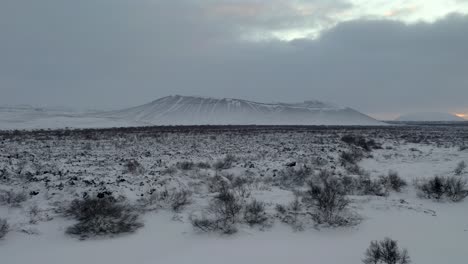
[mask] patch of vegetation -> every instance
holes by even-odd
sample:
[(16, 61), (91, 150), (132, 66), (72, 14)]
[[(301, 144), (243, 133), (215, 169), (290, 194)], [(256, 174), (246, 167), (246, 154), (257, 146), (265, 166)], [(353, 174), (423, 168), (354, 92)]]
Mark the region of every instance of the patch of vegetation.
[(244, 212), (244, 221), (251, 226), (258, 225), (262, 226), (266, 224), (268, 220), (268, 218), (267, 214), (265, 210), (265, 205), (264, 203), (257, 200), (252, 200), (250, 203), (246, 204)]
[(221, 160), (216, 161), (213, 165), (212, 167), (217, 170), (225, 170), (230, 169), (237, 160), (237, 157), (233, 155), (229, 154), (228, 154)]
[(372, 241), (368, 249), (366, 250), (364, 259), (361, 261), (365, 264), (408, 264), (412, 262), (406, 249), (399, 249), (397, 241), (393, 240), (389, 238), (385, 238), (384, 240), (380, 241)]
[(457, 165), (454, 171), (455, 175), (459, 175), (458, 176), (463, 174), (467, 166), (465, 162), (464, 161), (460, 161)]
[(345, 142), (345, 143), (359, 147), (366, 151), (370, 152), (374, 149), (380, 149), (382, 148), (380, 144), (379, 144), (374, 140), (373, 139), (367, 140), (362, 136), (360, 136), (348, 134), (349, 135), (344, 135), (341, 139), (341, 141)]
[(26, 192), (22, 191), (16, 192), (13, 190), (8, 190), (6, 191), (0, 190), (0, 204), (1, 204), (7, 205), (13, 207), (18, 207), (20, 206), (22, 202), (26, 201), (28, 199), (28, 195)]
[(0, 239), (3, 239), (9, 231), (9, 225), (6, 219), (4, 219), (0, 218)]
[(388, 189), (390, 189), (397, 192), (401, 192), (402, 189), (408, 185), (406, 181), (399, 176), (397, 172), (393, 171), (391, 171), (385, 176), (381, 176), (380, 179), (381, 183)]
[(458, 202), (463, 200), (468, 194), (467, 184), (465, 180), (459, 177), (452, 176), (450, 177), (445, 177), (435, 176), (435, 177), (425, 180), (421, 183), (416, 183), (416, 187), (420, 190), (420, 195), (425, 198), (439, 200), (444, 199), (444, 198), (454, 202)]
[(71, 202), (69, 206), (64, 211), (65, 215), (75, 219), (79, 222), (66, 229), (67, 234), (80, 236), (81, 239), (84, 239), (95, 236), (111, 235), (115, 235), (123, 233), (132, 233), (144, 225), (138, 220), (139, 216), (132, 207), (124, 202), (120, 202), (110, 195), (102, 198), (92, 197), (94, 198), (77, 199)]
[(347, 208), (349, 201), (346, 196), (346, 192), (343, 185), (340, 180), (329, 171), (323, 170), (315, 179), (308, 182), (308, 189), (304, 194), (303, 201), (314, 208), (312, 215), (315, 221), (320, 224), (324, 223), (333, 226), (344, 226), (350, 224), (350, 219), (344, 216), (343, 212)]

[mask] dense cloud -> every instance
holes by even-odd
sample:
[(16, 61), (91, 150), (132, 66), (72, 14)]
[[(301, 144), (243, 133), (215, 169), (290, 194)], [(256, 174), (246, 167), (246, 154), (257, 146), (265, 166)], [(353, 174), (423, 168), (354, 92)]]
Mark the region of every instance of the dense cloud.
[[(64, 0), (5, 0), (0, 3), (0, 93), (0, 104), (68, 105), (76, 107), (102, 108), (135, 105), (171, 94), (178, 94), (241, 98), (263, 101), (301, 101), (305, 99), (320, 99), (350, 106), (371, 114), (396, 113), (411, 111), (445, 111), (468, 110), (468, 52), (468, 16), (453, 14), (432, 23), (406, 23), (388, 20), (362, 18), (339, 23), (332, 19), (352, 6), (344, 1), (290, 1), (296, 5), (282, 4), (286, 1), (243, 1), (203, 1), (121, 0), (80, 1)], [(275, 33), (290, 28), (306, 27), (322, 30), (319, 38), (288, 41), (271, 38)]]

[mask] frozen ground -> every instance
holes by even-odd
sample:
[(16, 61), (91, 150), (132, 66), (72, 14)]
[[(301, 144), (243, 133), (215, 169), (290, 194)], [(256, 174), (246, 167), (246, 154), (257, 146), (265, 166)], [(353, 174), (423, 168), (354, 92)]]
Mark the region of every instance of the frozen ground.
[[(409, 250), (413, 263), (434, 264), (446, 263), (461, 264), (468, 261), (468, 198), (460, 202), (436, 201), (419, 197), (413, 183), (417, 180), (437, 175), (454, 176), (454, 169), (460, 161), (468, 162), (468, 149), (463, 148), (468, 142), (468, 128), (456, 126), (425, 127), (351, 128), (275, 127), (190, 127), (90, 130), (69, 131), (5, 132), (0, 134), (0, 189), (22, 191), (29, 195), (18, 206), (0, 205), (0, 217), (8, 220), (11, 230), (0, 243), (0, 263), (7, 263), (195, 263), (347, 263), (360, 263), (370, 241), (390, 237)], [(340, 163), (340, 153), (354, 147), (340, 140), (342, 135), (361, 135), (382, 145), (382, 149), (373, 149), (358, 165), (375, 179), (393, 169), (410, 184), (400, 192), (391, 192), (386, 196), (353, 194), (348, 196), (351, 201), (350, 209), (361, 216), (362, 221), (354, 226), (332, 228), (304, 221), (303, 231), (298, 231), (275, 216), (275, 204), (289, 204), (294, 198), (293, 191), (304, 187), (287, 185), (288, 180), (277, 180), (289, 162), (296, 162), (296, 168), (305, 165), (316, 171), (324, 169), (333, 170), (340, 175), (351, 174)], [(192, 203), (178, 212), (172, 211), (162, 203), (141, 216), (145, 225), (135, 233), (111, 238), (95, 238), (82, 241), (63, 232), (75, 221), (63, 217), (57, 209), (85, 193), (109, 192), (115, 195), (124, 195), (134, 204), (153, 193), (182, 188), (193, 191)], [(189, 216), (204, 209), (214, 194), (207, 188), (215, 174), (253, 179), (248, 185), (249, 199), (254, 197), (265, 202), (274, 225), (263, 230), (240, 223), (236, 234), (202, 233), (194, 230), (189, 220)], [(229, 169), (200, 168), (182, 169), (176, 165), (181, 161), (205, 162), (212, 165), (227, 154), (232, 154), (237, 158)], [(128, 160), (137, 160), (143, 169), (136, 174), (125, 171)], [(33, 222), (29, 211), (34, 206), (40, 209)], [(468, 174), (465, 169), (458, 177), (468, 179)]]

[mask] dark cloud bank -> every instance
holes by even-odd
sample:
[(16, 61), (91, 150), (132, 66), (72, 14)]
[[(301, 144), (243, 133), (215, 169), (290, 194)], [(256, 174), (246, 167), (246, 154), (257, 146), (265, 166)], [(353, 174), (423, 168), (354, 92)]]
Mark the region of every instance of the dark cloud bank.
[[(113, 0), (89, 1), (52, 0), (34, 1), (3, 0), (0, 4), (0, 104), (69, 105), (75, 107), (103, 108), (136, 105), (170, 94), (177, 94), (240, 98), (262, 101), (302, 101), (306, 99), (319, 99), (353, 107), (370, 114), (396, 113), (416, 111), (454, 111), (468, 108), (468, 17), (454, 14), (430, 24), (424, 23), (406, 25), (399, 22), (372, 20), (359, 20), (343, 23), (325, 32), (317, 40), (301, 39), (288, 42), (276, 40), (256, 42), (242, 40), (238, 37), (244, 33), (245, 28), (258, 26), (257, 22), (213, 15), (206, 8), (189, 1), (134, 1)], [(263, 22), (262, 27), (277, 26), (278, 21)]]

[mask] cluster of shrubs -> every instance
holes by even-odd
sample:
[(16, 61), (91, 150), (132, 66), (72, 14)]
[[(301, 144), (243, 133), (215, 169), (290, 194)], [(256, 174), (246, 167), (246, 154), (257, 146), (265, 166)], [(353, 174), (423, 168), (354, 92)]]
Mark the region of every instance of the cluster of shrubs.
[(279, 171), (276, 177), (275, 176), (275, 181), (280, 185), (284, 187), (290, 187), (303, 186), (310, 177), (312, 175), (313, 171), (309, 166), (305, 165), (301, 166), (298, 166), (298, 168), (294, 167), (287, 167), (284, 169)]
[(251, 187), (254, 182), (254, 178), (245, 176), (235, 176), (231, 174), (221, 173), (216, 173), (216, 175), (210, 179), (208, 183), (208, 187), (210, 192), (215, 193), (221, 192), (228, 188), (230, 190), (243, 199), (249, 198), (251, 194)]
[(349, 173), (357, 175), (362, 174), (365, 172), (359, 166), (357, 163), (363, 159), (364, 155), (363, 151), (355, 148), (348, 151), (344, 151), (340, 153), (340, 160), (341, 166), (343, 166)]
[(222, 159), (215, 162), (212, 167), (217, 170), (226, 170), (232, 168), (232, 167), (237, 160), (238, 158), (235, 156), (231, 154), (228, 154)]
[(137, 160), (133, 159), (129, 159), (131, 160), (127, 160), (124, 165), (124, 173), (126, 173), (134, 175), (140, 175), (144, 173), (145, 171), (145, 169)]
[(467, 185), (466, 181), (462, 178), (454, 176), (447, 177), (435, 176), (435, 177), (424, 180), (421, 182), (417, 182), (416, 185), (420, 192), (420, 196), (425, 198), (438, 200), (447, 199), (456, 202), (462, 201), (466, 197), (468, 196), (468, 192)]
[(0, 239), (4, 238), (7, 233), (9, 232), (9, 225), (7, 221), (7, 220), (0, 218)]
[(257, 226), (266, 227), (269, 218), (266, 212), (264, 203), (253, 199), (250, 203), (243, 203), (233, 192), (224, 192), (226, 193), (221, 193), (214, 197), (210, 205), (207, 210), (208, 214), (205, 214), (200, 217), (191, 217), (191, 222), (194, 228), (201, 231), (208, 232), (219, 231), (226, 234), (231, 234), (237, 232), (237, 224), (242, 222), (252, 226), (259, 225)]
[(299, 231), (303, 229), (303, 225), (301, 217), (302, 216), (306, 215), (303, 211), (304, 206), (301, 202), (298, 195), (296, 195), (295, 199), (286, 206), (285, 205), (277, 204), (276, 207), (277, 216), (282, 222), (287, 224), (293, 227), (294, 230)]
[(166, 188), (162, 191), (156, 191), (152, 192), (149, 196), (142, 198), (138, 200), (140, 207), (144, 210), (153, 210), (161, 208), (169, 208), (176, 212), (180, 211), (184, 207), (188, 205), (192, 202), (192, 194), (189, 190), (173, 188), (169, 189)]
[(366, 250), (364, 259), (361, 261), (365, 264), (408, 264), (412, 262), (406, 249), (399, 249), (397, 241), (393, 240), (389, 238), (385, 238), (384, 240), (380, 241), (372, 241), (368, 249)]
[(368, 140), (361, 136), (354, 135), (348, 134), (350, 135), (345, 135), (340, 139), (345, 143), (359, 147), (368, 152), (373, 150), (374, 149), (382, 149), (381, 144), (377, 143), (376, 141), (372, 139)]
[(191, 216), (191, 223), (195, 229), (206, 232), (221, 232), (227, 234), (231, 234), (237, 232), (237, 225), (240, 223), (245, 223), (251, 226), (257, 225), (266, 228), (269, 218), (266, 212), (264, 203), (254, 199), (249, 202), (246, 202), (245, 197), (242, 197), (236, 188), (245, 184), (238, 182), (229, 184), (228, 180), (218, 178), (216, 195), (214, 196), (204, 214), (200, 216)]
[(65, 230), (67, 234), (79, 236), (82, 240), (90, 237), (108, 235), (115, 235), (123, 233), (131, 233), (144, 225), (139, 221), (139, 217), (134, 208), (125, 202), (124, 200), (120, 201), (111, 196), (106, 196), (102, 198), (94, 197), (73, 200), (64, 210), (64, 215), (79, 221)]
[(13, 190), (0, 190), (0, 204), (4, 204), (12, 207), (16, 207), (20, 206), (20, 204), (28, 199), (28, 195), (27, 193), (23, 191), (19, 191), (17, 192)]
[(462, 161), (458, 163), (454, 171), (455, 175), (459, 175), (458, 176), (463, 174), (467, 166), (465, 162), (463, 161)]
[(364, 195), (387, 196), (390, 191), (401, 192), (404, 187), (408, 185), (406, 181), (399, 176), (397, 172), (390, 171), (387, 175), (383, 175), (378, 178), (372, 179), (368, 173), (364, 173), (360, 175), (354, 176), (343, 176), (341, 179), (342, 184), (344, 185), (347, 192), (347, 194), (358, 195)]

